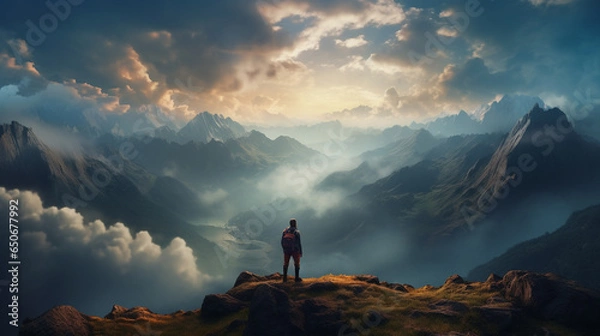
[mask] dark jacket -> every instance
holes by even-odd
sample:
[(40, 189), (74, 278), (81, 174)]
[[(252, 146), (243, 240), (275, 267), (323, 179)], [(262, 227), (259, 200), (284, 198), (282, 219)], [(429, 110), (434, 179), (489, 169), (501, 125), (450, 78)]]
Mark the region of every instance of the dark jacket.
[(301, 235), (299, 230), (293, 227), (287, 227), (282, 233), (282, 246), (283, 244), (283, 236), (284, 236), (286, 232), (292, 232), (294, 233), (296, 238), (295, 241), (295, 247), (294, 252), (300, 252), (298, 253), (302, 254)]

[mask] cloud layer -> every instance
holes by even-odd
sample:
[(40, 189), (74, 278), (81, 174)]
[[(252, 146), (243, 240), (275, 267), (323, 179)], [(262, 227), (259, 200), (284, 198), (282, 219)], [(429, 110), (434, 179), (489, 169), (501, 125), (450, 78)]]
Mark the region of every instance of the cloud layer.
[(182, 238), (175, 238), (164, 248), (153, 242), (152, 237), (147, 231), (132, 233), (124, 223), (116, 223), (109, 226), (98, 220), (86, 222), (82, 215), (69, 208), (44, 207), (39, 195), (28, 191), (10, 190), (0, 187), (0, 202), (7, 204), (10, 199), (19, 199), (20, 257), (23, 263), (21, 276), (23, 285), (24, 311), (32, 316), (40, 313), (49, 307), (60, 304), (70, 304), (87, 313), (104, 314), (114, 303), (126, 306), (145, 305), (158, 310), (178, 306), (192, 297), (196, 298), (212, 278), (197, 268), (195, 254)]
[[(249, 121), (275, 115), (308, 119), (327, 113), (366, 105), (402, 123), (427, 118), (441, 113), (472, 109), (495, 98), (499, 94), (522, 93), (560, 101), (576, 101), (574, 92), (597, 91), (600, 68), (596, 56), (600, 50), (597, 32), (600, 24), (595, 15), (600, 9), (600, 4), (593, 0), (525, 0), (505, 2), (483, 0), (417, 1), (367, 0), (325, 1), (299, 0), (225, 1), (214, 3), (186, 0), (166, 5), (152, 1), (91, 1), (57, 0), (46, 3), (24, 0), (7, 7), (0, 16), (0, 85), (17, 85), (19, 94), (30, 95), (43, 89), (51, 82), (75, 88), (83, 95), (91, 94), (111, 111), (117, 113), (148, 104), (155, 105), (181, 120), (188, 120), (197, 112), (207, 110)], [(398, 103), (389, 106), (388, 88), (396, 88)]]

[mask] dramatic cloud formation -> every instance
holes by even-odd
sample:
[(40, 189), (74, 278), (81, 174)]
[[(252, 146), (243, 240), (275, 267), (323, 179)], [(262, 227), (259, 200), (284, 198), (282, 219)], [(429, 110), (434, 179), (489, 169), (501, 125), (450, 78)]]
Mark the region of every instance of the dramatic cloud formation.
[[(153, 2), (125, 1), (50, 1), (46, 3), (24, 0), (3, 9), (0, 18), (0, 86), (16, 85), (19, 95), (29, 96), (44, 90), (51, 83), (68, 86), (91, 99), (98, 99), (108, 112), (121, 113), (147, 105), (155, 106), (172, 116), (180, 123), (205, 110), (230, 116), (242, 121), (265, 123), (269, 117), (315, 120), (324, 114), (365, 105), (395, 118), (396, 123), (407, 123), (461, 110), (471, 110), (501, 94), (516, 93), (535, 95), (570, 106), (579, 101), (574, 93), (591, 89), (596, 97), (600, 68), (596, 56), (600, 50), (597, 32), (600, 24), (596, 17), (600, 4), (593, 0), (523, 0), (506, 2), (485, 0), (418, 1), (414, 0), (344, 0), (324, 1), (302, 0), (236, 0), (214, 3), (184, 0), (166, 5)], [(386, 89), (395, 88), (399, 99), (394, 108), (380, 109), (390, 102)]]
[[(86, 222), (81, 214), (69, 208), (44, 207), (39, 195), (28, 191), (10, 190), (0, 187), (0, 201), (6, 205), (10, 199), (19, 199), (19, 220), (21, 249), (20, 257), (23, 262), (23, 285), (26, 290), (24, 308), (27, 313), (38, 314), (49, 307), (60, 304), (72, 304), (84, 311), (99, 314), (104, 313), (114, 304), (131, 305), (147, 305), (156, 309), (164, 309), (198, 295), (211, 278), (197, 268), (195, 254), (182, 238), (175, 238), (165, 247), (158, 246), (147, 231), (132, 233), (124, 223), (118, 223), (108, 226), (98, 220)], [(161, 291), (161, 295), (152, 295), (157, 291)], [(34, 279), (45, 279), (40, 282)]]

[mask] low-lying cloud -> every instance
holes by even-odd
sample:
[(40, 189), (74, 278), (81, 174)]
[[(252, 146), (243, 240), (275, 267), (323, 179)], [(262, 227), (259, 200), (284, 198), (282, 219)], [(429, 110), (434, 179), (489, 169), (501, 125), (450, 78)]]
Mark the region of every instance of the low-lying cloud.
[[(106, 313), (114, 303), (129, 306), (145, 305), (158, 311), (184, 305), (187, 300), (198, 295), (213, 278), (198, 269), (194, 252), (182, 238), (175, 238), (166, 246), (162, 247), (153, 242), (151, 234), (145, 230), (133, 234), (123, 222), (107, 225), (99, 220), (87, 222), (81, 214), (70, 208), (44, 207), (41, 198), (35, 193), (15, 189), (10, 191), (0, 186), (0, 201), (5, 205), (12, 199), (19, 199), (20, 257), (22, 261), (23, 310), (30, 318), (57, 304), (70, 304), (86, 313), (97, 314)], [(194, 308), (200, 305), (201, 301), (195, 303)]]

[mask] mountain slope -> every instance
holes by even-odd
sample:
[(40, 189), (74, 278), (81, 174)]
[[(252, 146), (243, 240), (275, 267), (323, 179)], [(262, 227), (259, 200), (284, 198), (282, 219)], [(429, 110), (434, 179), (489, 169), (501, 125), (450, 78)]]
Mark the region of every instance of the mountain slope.
[(148, 230), (159, 244), (167, 243), (176, 236), (185, 239), (196, 252), (215, 257), (205, 259), (207, 269), (217, 270), (220, 266), (213, 251), (213, 244), (201, 237), (193, 226), (184, 221), (179, 215), (170, 209), (168, 203), (154, 203), (141, 189), (147, 188), (149, 192), (156, 183), (156, 177), (128, 160), (110, 163), (106, 157), (83, 155), (68, 155), (55, 152), (39, 141), (31, 129), (14, 122), (9, 125), (0, 125), (0, 186), (34, 191), (41, 195), (45, 206), (69, 207), (75, 209), (88, 218), (101, 219), (108, 223), (122, 222), (135, 231)]
[(214, 139), (223, 142), (227, 140), (237, 138), (245, 134), (245, 130), (243, 126), (228, 117), (226, 118), (221, 115), (212, 114), (208, 112), (204, 112), (198, 114), (183, 127), (179, 131), (177, 134), (181, 142), (195, 141), (203, 143), (207, 143)]
[[(550, 274), (545, 275), (511, 270), (502, 278), (491, 274), (486, 282), (466, 282), (458, 275), (451, 276), (440, 288), (429, 286), (416, 289), (409, 285), (382, 282), (376, 277), (368, 275), (353, 276), (335, 275), (307, 279), (299, 284), (281, 282), (281, 275), (259, 276), (246, 272), (241, 273), (233, 287), (225, 294), (212, 294), (205, 297), (201, 309), (187, 312), (180, 311), (164, 315), (155, 313), (144, 307), (125, 308), (115, 305), (104, 318), (85, 315), (68, 306), (58, 306), (23, 325), (20, 336), (38, 335), (43, 330), (47, 336), (60, 335), (70, 331), (82, 336), (90, 335), (158, 334), (171, 335), (243, 335), (250, 336), (309, 335), (313, 336), (361, 334), (388, 335), (530, 335), (534, 334), (595, 335), (597, 318), (600, 313), (600, 295)], [(66, 320), (74, 322), (67, 325)]]
[(482, 116), (481, 127), (480, 126), (482, 132), (499, 132), (504, 133), (510, 131), (514, 124), (536, 105), (541, 107), (545, 107), (544, 102), (538, 97), (534, 97), (522, 95), (505, 95), (500, 101), (491, 103), (480, 108), (477, 112), (478, 115)]
[(411, 128), (416, 129), (422, 128), (437, 136), (449, 136), (465, 134), (471, 134), (482, 133), (480, 122), (474, 119), (463, 110), (462, 110), (457, 114), (438, 118), (425, 124), (419, 123), (415, 123), (411, 124)]
[(423, 159), (427, 152), (440, 143), (442, 141), (435, 138), (427, 131), (422, 129), (405, 138), (391, 143), (383, 147), (373, 150), (365, 152), (358, 157), (364, 162), (356, 168), (348, 171), (335, 172), (326, 177), (317, 187), (318, 190), (324, 190), (339, 189), (343, 190), (349, 194), (357, 192), (362, 186), (372, 183), (379, 179), (388, 175), (392, 172), (403, 167), (415, 164)]
[(600, 204), (574, 213), (569, 219), (564, 226), (553, 232), (531, 240), (526, 241), (515, 246), (496, 258), (472, 270), (469, 274), (469, 279), (481, 279), (491, 272), (499, 273), (511, 269), (524, 269), (537, 272), (551, 272), (575, 280), (588, 287), (600, 290), (600, 243), (597, 238), (600, 234)]

